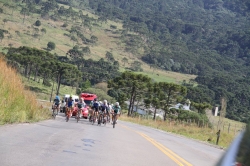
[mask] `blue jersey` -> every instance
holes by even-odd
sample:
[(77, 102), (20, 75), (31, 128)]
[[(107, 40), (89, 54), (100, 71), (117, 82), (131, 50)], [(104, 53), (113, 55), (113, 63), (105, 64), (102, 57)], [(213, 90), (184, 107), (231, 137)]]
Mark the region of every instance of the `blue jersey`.
[(73, 98), (72, 100), (68, 100), (68, 107), (72, 107), (74, 102)]

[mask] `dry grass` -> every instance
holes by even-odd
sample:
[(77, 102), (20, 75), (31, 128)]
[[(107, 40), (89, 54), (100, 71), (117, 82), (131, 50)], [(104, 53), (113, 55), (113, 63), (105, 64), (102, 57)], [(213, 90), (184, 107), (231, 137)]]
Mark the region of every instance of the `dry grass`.
[(5, 61), (1, 57), (0, 59), (0, 102), (0, 124), (11, 123), (19, 123), (36, 121), (46, 119), (50, 117), (48, 110), (39, 108), (35, 95), (29, 91), (25, 90), (24, 86), (20, 78), (17, 74), (16, 71), (7, 66)]
[[(119, 118), (121, 120), (139, 124), (142, 125), (147, 126), (161, 130), (181, 135), (198, 140), (212, 144), (216, 144), (217, 135), (216, 134), (217, 130), (206, 127), (202, 127), (204, 128), (199, 127), (195, 124), (192, 123), (190, 124), (183, 122), (172, 121), (172, 122), (167, 121), (165, 122), (161, 120), (154, 121), (149, 119), (135, 118), (128, 117), (124, 115)], [(220, 138), (219, 142), (219, 146), (225, 148), (229, 146), (235, 137), (236, 136), (234, 133), (230, 133), (222, 132)]]

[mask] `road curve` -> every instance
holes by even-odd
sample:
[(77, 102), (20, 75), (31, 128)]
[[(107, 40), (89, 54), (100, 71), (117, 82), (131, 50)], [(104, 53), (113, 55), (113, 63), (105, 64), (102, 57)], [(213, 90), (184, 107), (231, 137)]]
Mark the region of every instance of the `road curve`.
[(95, 166), (99, 165), (106, 166), (150, 166), (154, 165), (181, 166), (213, 166), (223, 154), (223, 150), (189, 139), (179, 136), (134, 124), (119, 121), (114, 130), (110, 124), (103, 126), (91, 125), (89, 121), (82, 118), (78, 124), (75, 119), (71, 118), (69, 122), (65, 122), (65, 117), (61, 114), (54, 119), (32, 124), (28, 124), (8, 125), (0, 127), (0, 165), (3, 166), (56, 166), (87, 165)]

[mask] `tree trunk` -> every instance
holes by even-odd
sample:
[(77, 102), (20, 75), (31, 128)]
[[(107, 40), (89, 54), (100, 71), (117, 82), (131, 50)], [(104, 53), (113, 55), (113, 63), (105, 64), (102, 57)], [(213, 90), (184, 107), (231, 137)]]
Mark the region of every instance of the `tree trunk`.
[(29, 69), (28, 80), (29, 82), (31, 74), (32, 70), (32, 64), (31, 64)]
[(167, 111), (165, 109), (164, 117), (164, 121), (166, 121), (166, 119)]
[(61, 81), (62, 74), (59, 74), (58, 79), (58, 85), (56, 95), (59, 95), (59, 93)]
[(164, 121), (166, 121), (166, 117), (167, 111), (169, 107), (169, 103), (170, 99), (171, 89), (170, 89), (168, 94), (167, 103), (167, 107), (165, 111), (164, 117)]
[(156, 107), (155, 107), (153, 120), (155, 120), (156, 116), (156, 109), (157, 111)]
[(44, 80), (46, 79), (46, 73), (44, 71), (43, 78), (43, 84), (42, 82), (43, 86), (45, 84)]
[(50, 98), (50, 103), (52, 99), (52, 95), (54, 90), (54, 80), (52, 79), (53, 84), (52, 87)]
[(28, 63), (25, 67), (25, 69), (24, 74), (27, 79), (28, 71)]
[(133, 108), (129, 111), (131, 111), (130, 114), (134, 113), (133, 112), (135, 99), (136, 99), (136, 94), (135, 92), (132, 100), (132, 104), (131, 108)]
[(130, 112), (132, 104), (132, 101), (134, 93), (134, 88), (132, 88), (131, 91), (130, 104), (129, 105), (128, 112), (128, 116), (130, 116)]
[(38, 65), (37, 65), (34, 77), (34, 81), (36, 81), (37, 76), (38, 72)]

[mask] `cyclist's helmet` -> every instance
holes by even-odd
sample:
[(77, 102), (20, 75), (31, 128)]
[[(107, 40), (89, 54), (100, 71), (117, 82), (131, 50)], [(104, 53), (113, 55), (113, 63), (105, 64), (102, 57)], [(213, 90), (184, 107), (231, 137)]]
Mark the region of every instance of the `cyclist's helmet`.
[(119, 106), (119, 102), (116, 102), (115, 105), (118, 106)]
[(97, 101), (97, 98), (95, 98), (94, 101)]
[(102, 101), (106, 104), (107, 104), (107, 100)]
[(55, 96), (57, 97), (55, 98), (59, 100), (59, 96)]

